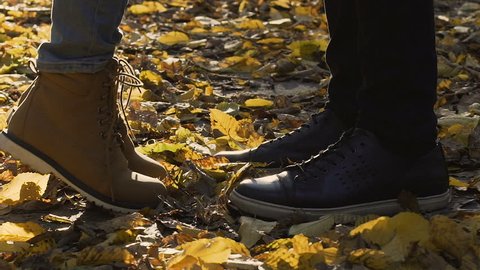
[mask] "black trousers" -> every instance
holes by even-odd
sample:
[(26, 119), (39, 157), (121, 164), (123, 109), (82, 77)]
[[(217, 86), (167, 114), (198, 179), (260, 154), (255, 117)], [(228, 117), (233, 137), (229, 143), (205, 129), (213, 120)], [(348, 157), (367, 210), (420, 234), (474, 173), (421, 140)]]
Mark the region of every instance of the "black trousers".
[(325, 0), (331, 40), (327, 52), (327, 61), (332, 74), (329, 90), (329, 101), (327, 108), (332, 109), (345, 121), (373, 132), (391, 149), (407, 155), (419, 155), (434, 147), (436, 139), (436, 117), (433, 111), (433, 106), (436, 100), (436, 82), (437, 78), (433, 0), (404, 0), (395, 2), (380, 0)]

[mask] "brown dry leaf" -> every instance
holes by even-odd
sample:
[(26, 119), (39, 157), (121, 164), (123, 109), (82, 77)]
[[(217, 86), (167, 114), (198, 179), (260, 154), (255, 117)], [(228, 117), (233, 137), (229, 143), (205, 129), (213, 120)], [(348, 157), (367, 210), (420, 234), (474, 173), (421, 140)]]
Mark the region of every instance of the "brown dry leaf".
[(50, 175), (43, 175), (36, 173), (21, 173), (8, 183), (2, 186), (2, 190), (0, 192), (0, 204), (7, 205), (13, 205), (29, 200), (39, 200), (42, 196), (46, 189), (47, 185)]
[(95, 224), (95, 227), (109, 233), (119, 230), (132, 229), (138, 227), (146, 227), (152, 225), (152, 221), (145, 218), (141, 213), (135, 212), (130, 214), (119, 216), (109, 220)]

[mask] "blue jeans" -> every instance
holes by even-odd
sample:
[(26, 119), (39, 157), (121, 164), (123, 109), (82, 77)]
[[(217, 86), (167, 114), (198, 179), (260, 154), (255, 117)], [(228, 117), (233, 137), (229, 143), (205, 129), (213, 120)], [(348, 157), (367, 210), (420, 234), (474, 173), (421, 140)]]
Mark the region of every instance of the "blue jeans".
[(40, 71), (56, 73), (94, 73), (103, 69), (114, 54), (115, 48), (123, 37), (118, 28), (124, 13), (128, 0), (53, 0), (52, 17), (51, 42), (40, 44), (38, 51), (37, 67)]

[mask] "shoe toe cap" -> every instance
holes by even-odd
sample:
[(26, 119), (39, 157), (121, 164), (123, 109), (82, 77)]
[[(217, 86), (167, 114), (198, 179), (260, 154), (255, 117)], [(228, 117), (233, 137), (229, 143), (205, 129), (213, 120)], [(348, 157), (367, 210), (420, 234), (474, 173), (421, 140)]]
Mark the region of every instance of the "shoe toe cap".
[(234, 162), (249, 162), (250, 160), (250, 150), (248, 149), (244, 150), (230, 151), (223, 151), (219, 152), (213, 156), (222, 157), (224, 157), (228, 159), (229, 161)]
[(288, 200), (287, 188), (286, 190), (285, 185), (283, 180), (285, 172), (282, 173), (258, 178), (246, 179), (240, 182), (238, 186), (235, 188), (234, 192), (242, 197), (246, 199), (255, 200), (271, 203), (278, 204), (286, 204)]

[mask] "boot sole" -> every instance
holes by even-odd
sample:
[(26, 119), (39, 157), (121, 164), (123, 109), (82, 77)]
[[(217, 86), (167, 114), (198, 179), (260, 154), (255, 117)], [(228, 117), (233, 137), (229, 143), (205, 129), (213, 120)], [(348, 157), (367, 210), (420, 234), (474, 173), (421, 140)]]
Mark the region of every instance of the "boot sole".
[[(297, 208), (270, 203), (249, 198), (240, 194), (234, 190), (231, 194), (229, 198), (234, 206), (236, 206), (239, 210), (250, 214), (254, 214), (259, 217), (277, 220), (289, 216), (295, 215), (311, 219), (316, 219), (322, 216), (332, 214), (341, 214), (364, 215), (370, 214), (387, 215), (391, 215), (402, 211), (403, 210), (396, 199), (379, 201), (367, 203), (363, 203), (349, 206), (329, 208)], [(420, 207), (421, 211), (429, 212), (443, 208), (448, 205), (451, 199), (451, 194), (449, 189), (444, 193), (426, 197), (418, 197), (417, 200)]]
[(124, 213), (128, 213), (140, 210), (141, 208), (134, 207), (130, 208), (124, 205), (119, 206), (107, 201), (106, 199), (102, 200), (97, 197), (107, 196), (97, 194), (93, 196), (96, 192), (91, 190), (80, 181), (54, 161), (31, 146), (21, 143), (17, 140), (14, 141), (6, 131), (2, 131), (0, 134), (0, 148), (7, 152), (27, 165), (38, 172), (44, 174), (53, 174), (87, 199), (87, 201), (91, 202), (100, 207), (106, 209)]

